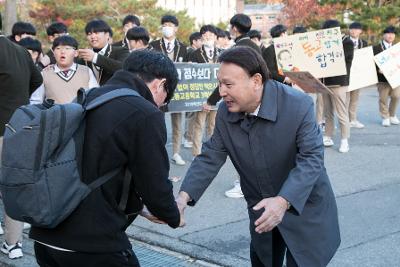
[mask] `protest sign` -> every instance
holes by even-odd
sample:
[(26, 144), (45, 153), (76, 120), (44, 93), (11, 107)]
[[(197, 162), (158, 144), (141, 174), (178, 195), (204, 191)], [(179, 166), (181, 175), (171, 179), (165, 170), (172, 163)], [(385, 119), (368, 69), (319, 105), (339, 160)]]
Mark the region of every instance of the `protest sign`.
[(301, 89), (307, 93), (332, 93), (331, 90), (322, 83), (308, 72), (284, 72), (284, 75), (290, 78), (294, 84), (298, 85)]
[(360, 49), (354, 49), (354, 55), (351, 67), (350, 74), (350, 83), (347, 91), (351, 91), (370, 86), (378, 82), (372, 46)]
[(219, 64), (197, 63), (175, 63), (178, 73), (178, 77), (179, 81), (173, 97), (171, 101), (168, 105), (167, 112), (198, 111), (202, 110), (202, 106), (203, 104), (218, 85), (217, 74), (219, 68)]
[(374, 59), (379, 68), (380, 69), (392, 88), (396, 88), (396, 87), (400, 86), (400, 43), (399, 43), (391, 47), (376, 55)]
[(273, 39), (278, 67), (281, 72), (290, 71), (308, 71), (316, 78), (323, 78), (337, 76), (346, 74), (346, 68), (340, 27), (308, 32)]

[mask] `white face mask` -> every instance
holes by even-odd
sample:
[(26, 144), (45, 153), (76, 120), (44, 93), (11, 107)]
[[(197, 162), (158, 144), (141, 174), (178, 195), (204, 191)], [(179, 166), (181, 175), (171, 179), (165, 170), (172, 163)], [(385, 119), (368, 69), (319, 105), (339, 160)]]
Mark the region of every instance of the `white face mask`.
[(165, 26), (163, 27), (162, 28), (162, 33), (164, 37), (169, 38), (173, 36), (174, 34), (174, 28), (169, 26)]
[(213, 40), (205, 40), (207, 41), (203, 41), (203, 45), (207, 48), (213, 48), (215, 43)]

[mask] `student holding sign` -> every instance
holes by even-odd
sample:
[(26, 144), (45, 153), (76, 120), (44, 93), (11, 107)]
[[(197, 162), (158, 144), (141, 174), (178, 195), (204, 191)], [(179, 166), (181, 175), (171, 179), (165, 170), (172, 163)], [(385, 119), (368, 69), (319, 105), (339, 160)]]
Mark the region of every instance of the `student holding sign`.
[[(329, 147), (335, 145), (332, 139), (334, 132), (335, 125), (334, 124), (334, 112), (336, 111), (341, 131), (341, 142), (339, 152), (344, 153), (348, 152), (349, 150), (348, 138), (350, 137), (350, 132), (348, 111), (346, 105), (346, 95), (349, 82), (349, 75), (354, 53), (354, 44), (349, 40), (343, 38), (343, 45), (346, 67), (346, 75), (336, 76), (323, 79), (323, 83), (331, 89), (332, 94), (324, 93), (323, 95), (324, 111), (326, 122), (326, 127), (324, 139), (324, 146)], [(326, 29), (339, 27), (340, 23), (336, 20), (328, 20), (323, 23), (322, 29)]]
[[(349, 117), (350, 123), (350, 127), (354, 128), (358, 128), (360, 129), (366, 127), (362, 123), (357, 120), (357, 109), (360, 91), (361, 90), (354, 90), (347, 93), (347, 99), (346, 103), (347, 103)], [(354, 22), (349, 25), (349, 35), (345, 36), (342, 41), (347, 40), (352, 42), (354, 46), (354, 49), (361, 49), (368, 46), (366, 41), (360, 38), (362, 31), (362, 25), (358, 22)]]
[[(387, 127), (392, 124), (396, 125), (400, 124), (400, 122), (396, 115), (396, 111), (398, 103), (400, 96), (400, 87), (392, 88), (385, 77), (379, 69), (377, 68), (378, 75), (379, 109), (382, 119), (382, 126)], [(383, 40), (373, 47), (374, 53), (375, 55), (380, 53), (385, 50), (390, 48), (392, 46), (395, 39), (395, 34), (396, 30), (394, 26), (387, 26), (383, 32)], [(388, 106), (388, 100), (390, 96), (390, 103)]]

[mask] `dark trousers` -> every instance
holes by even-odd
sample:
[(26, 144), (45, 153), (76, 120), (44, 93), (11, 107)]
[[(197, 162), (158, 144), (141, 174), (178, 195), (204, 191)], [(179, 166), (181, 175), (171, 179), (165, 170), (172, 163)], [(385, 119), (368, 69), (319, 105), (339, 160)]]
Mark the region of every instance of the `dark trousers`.
[[(284, 259), (285, 253), (286, 251), (286, 267), (298, 267), (291, 253), (287, 248), (285, 243), (277, 227), (270, 232), (261, 234), (264, 236), (260, 239), (252, 240), (250, 246), (250, 255), (252, 267), (282, 267)], [(260, 242), (262, 238), (263, 243)]]
[(103, 266), (112, 267), (140, 267), (138, 260), (135, 255), (131, 249), (119, 252), (113, 253), (103, 253), (105, 254), (74, 252), (69, 252), (57, 250), (41, 244), (35, 241), (34, 247), (37, 263), (42, 267), (99, 267)]

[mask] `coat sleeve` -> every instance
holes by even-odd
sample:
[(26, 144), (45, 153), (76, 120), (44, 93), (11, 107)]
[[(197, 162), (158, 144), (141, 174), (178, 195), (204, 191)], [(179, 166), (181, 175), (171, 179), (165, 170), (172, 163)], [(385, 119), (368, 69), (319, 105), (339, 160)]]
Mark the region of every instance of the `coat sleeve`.
[(227, 152), (224, 145), (223, 138), (221, 134), (222, 128), (221, 112), (219, 110), (217, 114), (216, 123), (213, 135), (211, 137), (207, 142), (203, 144), (201, 154), (196, 157), (188, 170), (181, 186), (180, 191), (184, 191), (191, 197), (192, 201), (187, 204), (193, 205), (197, 202), (216, 176), (223, 165), (226, 161), (227, 156)]
[(315, 120), (313, 100), (307, 100), (305, 103), (305, 108), (306, 112), (299, 112), (303, 117), (296, 134), (296, 142), (297, 148), (296, 163), (295, 167), (291, 170), (278, 195), (289, 201), (297, 214), (301, 214), (308, 198), (316, 182), (325, 171), (324, 164), (324, 150), (321, 131)]
[(164, 118), (162, 112), (156, 112), (148, 116), (145, 116), (143, 120), (134, 127), (137, 128), (136, 137), (129, 149), (129, 166), (130, 170), (133, 175), (133, 182), (137, 193), (152, 214), (174, 228), (179, 227), (180, 216), (173, 193), (173, 187), (171, 183), (168, 179), (169, 173), (169, 160), (167, 152), (165, 148), (167, 137)]
[(279, 74), (278, 69), (275, 52), (273, 45), (270, 45), (269, 47), (263, 50), (262, 56), (267, 65), (268, 69), (270, 73), (270, 77), (274, 80), (281, 82), (282, 82), (285, 80), (285, 76)]
[(125, 48), (120, 48), (122, 49), (115, 50), (115, 58), (112, 58), (101, 55), (100, 54), (98, 55), (96, 65), (108, 71), (113, 72), (122, 69), (123, 62), (129, 55), (129, 50)]
[(31, 71), (30, 82), (30, 87), (29, 94), (31, 95), (43, 82), (43, 78), (38, 68), (36, 67), (31, 58), (29, 54), (29, 63)]

